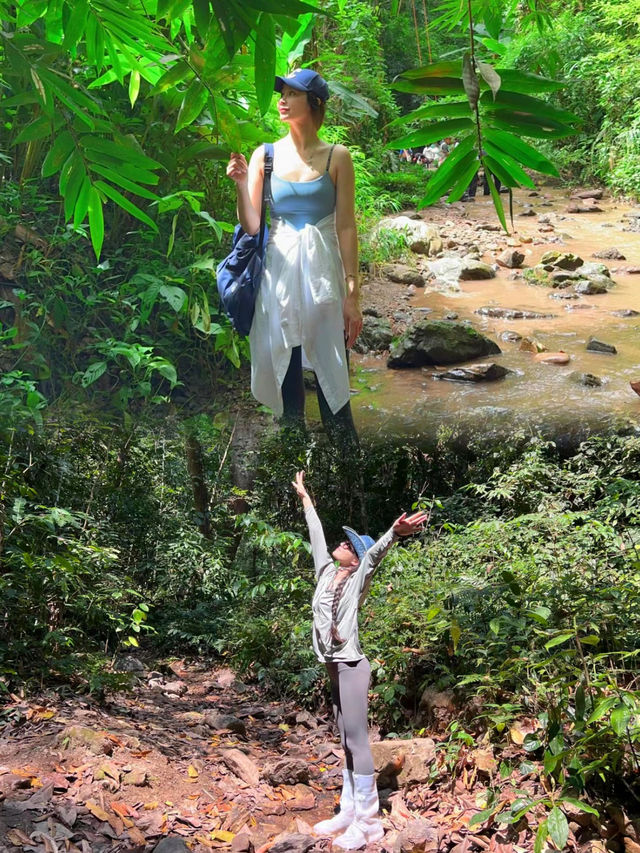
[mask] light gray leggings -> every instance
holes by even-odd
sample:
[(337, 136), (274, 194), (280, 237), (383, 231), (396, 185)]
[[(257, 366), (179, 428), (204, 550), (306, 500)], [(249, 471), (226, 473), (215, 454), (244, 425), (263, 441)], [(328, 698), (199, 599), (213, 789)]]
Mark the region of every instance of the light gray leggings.
[(326, 666), (330, 680), (333, 710), (345, 753), (346, 767), (358, 774), (369, 775), (374, 774), (374, 765), (368, 738), (368, 693), (371, 671), (369, 661), (364, 658), (354, 662), (327, 662)]

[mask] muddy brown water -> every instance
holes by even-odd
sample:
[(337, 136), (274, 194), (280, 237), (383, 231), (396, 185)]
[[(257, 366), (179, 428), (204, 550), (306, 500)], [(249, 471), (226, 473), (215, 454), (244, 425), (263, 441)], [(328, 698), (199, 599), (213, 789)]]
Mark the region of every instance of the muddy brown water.
[[(441, 427), (478, 434), (507, 433), (519, 428), (556, 437), (560, 435), (581, 437), (585, 432), (607, 428), (617, 421), (640, 421), (640, 397), (628, 386), (630, 381), (640, 379), (640, 317), (621, 318), (612, 312), (627, 309), (640, 310), (640, 275), (624, 275), (623, 268), (640, 265), (640, 233), (622, 231), (629, 222), (621, 217), (634, 206), (608, 199), (598, 202), (603, 213), (566, 214), (568, 192), (546, 188), (540, 197), (516, 196), (514, 207), (515, 237), (530, 236), (535, 242), (518, 247), (525, 255), (524, 268), (534, 266), (549, 249), (574, 252), (585, 260), (606, 263), (617, 286), (608, 293), (567, 301), (551, 298), (552, 290), (509, 278), (511, 270), (500, 268), (494, 280), (459, 282), (458, 289), (427, 287), (412, 299), (412, 308), (430, 308), (429, 319), (441, 319), (451, 311), (499, 344), (503, 354), (475, 361), (495, 361), (516, 372), (501, 381), (477, 384), (436, 380), (436, 368), (388, 370), (385, 358), (353, 355), (352, 364), (353, 409), (357, 426), (364, 435), (432, 439)], [(454, 223), (453, 231), (462, 217), (473, 222), (497, 222), (490, 200), (481, 197), (463, 210), (457, 204), (424, 219), (435, 221), (443, 238), (448, 237), (444, 219)], [(570, 363), (564, 366), (536, 362), (531, 353), (520, 352), (517, 343), (502, 342), (499, 335), (508, 329), (538, 339), (550, 351), (563, 350), (570, 355)], [(507, 320), (482, 317), (474, 312), (482, 306), (522, 309), (555, 315), (544, 319)], [(538, 214), (548, 214), (556, 235), (541, 234), (537, 217), (519, 217), (526, 204), (532, 204)], [(592, 335), (617, 347), (617, 356), (586, 352), (586, 343)], [(603, 380), (601, 388), (573, 384), (568, 375), (575, 371), (591, 373)], [(506, 244), (506, 237), (499, 232), (488, 239), (500, 248), (485, 252), (481, 259), (491, 263)], [(593, 252), (613, 247), (620, 249), (626, 261), (593, 259)], [(562, 238), (560, 242), (548, 240), (551, 235)]]

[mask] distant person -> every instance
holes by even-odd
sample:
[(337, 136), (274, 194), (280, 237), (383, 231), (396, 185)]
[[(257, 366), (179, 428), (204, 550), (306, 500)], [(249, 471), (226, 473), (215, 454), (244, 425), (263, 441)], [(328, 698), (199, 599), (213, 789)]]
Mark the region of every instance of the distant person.
[[(274, 89), (279, 93), (278, 108), (281, 121), (289, 126), (286, 136), (275, 142), (270, 204), (272, 220), (265, 263), (249, 337), (251, 356), (251, 391), (259, 402), (269, 407), (286, 424), (304, 424), (305, 396), (303, 366), (315, 371), (321, 418), (330, 437), (342, 446), (358, 447), (357, 437), (350, 407), (350, 391), (347, 352), (361, 332), (363, 322), (359, 302), (358, 250), (354, 200), (354, 167), (347, 147), (328, 144), (318, 137), (330, 91), (326, 81), (312, 69), (297, 69), (287, 77), (275, 77)], [(232, 153), (226, 174), (236, 183), (238, 218), (244, 231), (253, 235), (259, 230), (264, 168), (264, 146), (255, 149), (248, 164), (243, 154)]]
[(356, 849), (383, 838), (384, 830), (378, 817), (379, 803), (372, 756), (368, 738), (368, 694), (371, 670), (369, 662), (361, 650), (358, 632), (358, 610), (366, 598), (374, 572), (396, 539), (418, 532), (429, 516), (422, 511), (409, 516), (403, 513), (377, 542), (347, 526), (342, 527), (347, 537), (330, 552), (326, 543), (322, 525), (304, 483), (304, 471), (299, 471), (292, 485), (302, 503), (306, 517), (315, 569), (316, 585), (312, 603), (313, 617), (313, 648), (318, 659), (325, 664), (330, 682), (334, 716), (339, 730), (345, 755), (345, 764), (339, 814), (317, 824), (313, 828), (320, 835), (332, 835), (342, 832), (332, 843), (344, 849)]

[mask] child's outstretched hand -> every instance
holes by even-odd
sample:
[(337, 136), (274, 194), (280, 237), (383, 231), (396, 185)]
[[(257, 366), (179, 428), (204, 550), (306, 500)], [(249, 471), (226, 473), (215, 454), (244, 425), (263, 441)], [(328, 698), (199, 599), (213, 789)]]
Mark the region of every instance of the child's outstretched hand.
[(296, 473), (295, 480), (291, 483), (298, 496), (303, 500), (309, 497), (308, 493), (304, 484), (305, 471), (299, 471)]
[(394, 522), (393, 527), (394, 532), (399, 536), (407, 536), (417, 532), (421, 529), (423, 525), (429, 518), (429, 513), (419, 511), (409, 516), (405, 512)]

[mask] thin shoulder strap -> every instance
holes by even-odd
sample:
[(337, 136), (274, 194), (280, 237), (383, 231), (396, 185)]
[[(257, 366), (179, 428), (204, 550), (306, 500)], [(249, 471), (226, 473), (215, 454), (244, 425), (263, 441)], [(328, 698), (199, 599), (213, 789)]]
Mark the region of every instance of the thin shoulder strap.
[(335, 144), (334, 143), (331, 147), (325, 171), (328, 172), (330, 166), (331, 160), (335, 146)]
[(259, 246), (263, 246), (266, 224), (266, 208), (271, 194), (271, 190), (270, 186), (273, 167), (273, 159), (274, 151), (272, 143), (264, 143), (264, 159), (263, 180), (259, 240)]

